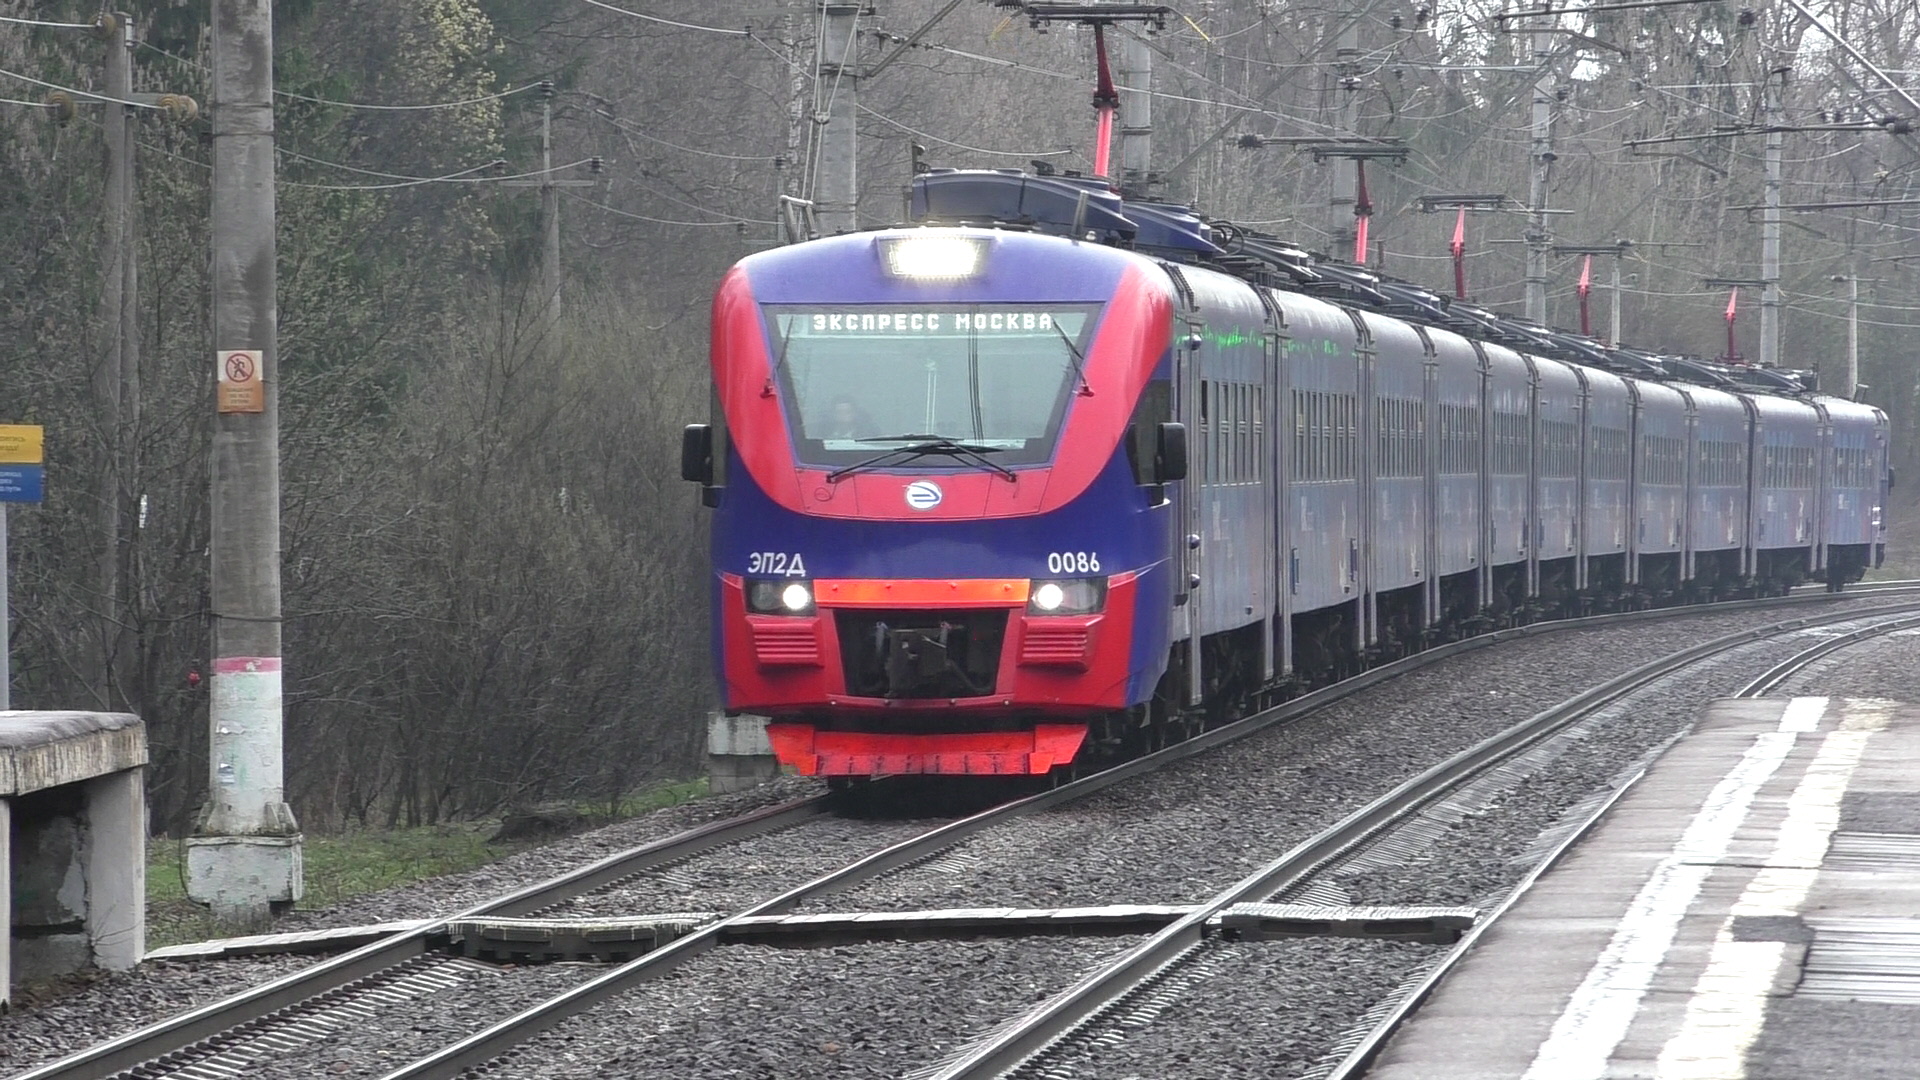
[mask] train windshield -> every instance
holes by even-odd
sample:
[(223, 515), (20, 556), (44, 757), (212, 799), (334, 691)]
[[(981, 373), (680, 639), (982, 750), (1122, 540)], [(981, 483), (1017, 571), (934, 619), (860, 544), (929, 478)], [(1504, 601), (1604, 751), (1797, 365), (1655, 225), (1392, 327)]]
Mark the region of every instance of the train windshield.
[(889, 449), (946, 440), (972, 448), (977, 456), (907, 455), (885, 467), (983, 467), (978, 458), (989, 456), (995, 467), (1048, 461), (1073, 391), (1080, 385), (1098, 305), (1026, 304), (777, 306), (768, 309), (769, 335), (775, 375), (794, 430), (796, 454), (802, 462), (839, 467), (867, 460)]

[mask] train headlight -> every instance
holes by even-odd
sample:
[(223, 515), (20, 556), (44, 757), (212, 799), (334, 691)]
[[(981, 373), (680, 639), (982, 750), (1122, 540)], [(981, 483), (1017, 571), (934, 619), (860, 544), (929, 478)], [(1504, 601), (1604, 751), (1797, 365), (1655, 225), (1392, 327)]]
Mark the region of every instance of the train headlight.
[(1107, 587), (1106, 578), (1074, 579), (1036, 580), (1030, 583), (1027, 613), (1045, 615), (1078, 615), (1095, 613), (1103, 610)]
[(755, 580), (748, 583), (746, 596), (748, 611), (760, 614), (784, 614), (799, 615), (810, 614), (815, 606), (810, 584), (801, 581)]
[(983, 239), (961, 236), (935, 234), (882, 239), (878, 241), (883, 251), (888, 271), (892, 276), (917, 280), (950, 281), (968, 278), (977, 273), (984, 258), (986, 243)]

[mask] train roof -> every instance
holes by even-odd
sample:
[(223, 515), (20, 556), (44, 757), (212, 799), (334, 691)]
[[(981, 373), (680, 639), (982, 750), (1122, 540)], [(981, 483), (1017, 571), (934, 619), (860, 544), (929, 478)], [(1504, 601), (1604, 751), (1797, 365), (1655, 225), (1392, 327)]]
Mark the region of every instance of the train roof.
[(1337, 262), (1275, 236), (1202, 215), (1187, 205), (1123, 199), (1104, 178), (1004, 170), (935, 169), (913, 179), (908, 214), (917, 223), (1017, 229), (1104, 243), (1173, 262), (1210, 268), (1258, 285), (1302, 293), (1534, 354), (1640, 378), (1687, 383), (1736, 392), (1802, 397), (1818, 392), (1816, 372), (1728, 364), (1601, 343), (1593, 338), (1502, 314), (1357, 265)]

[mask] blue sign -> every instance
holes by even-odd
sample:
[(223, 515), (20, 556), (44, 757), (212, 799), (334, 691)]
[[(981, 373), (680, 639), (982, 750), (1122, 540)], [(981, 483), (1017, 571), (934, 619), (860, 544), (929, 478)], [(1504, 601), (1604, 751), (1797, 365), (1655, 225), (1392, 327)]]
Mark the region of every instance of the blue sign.
[(0, 502), (38, 503), (43, 501), (45, 467), (38, 465), (0, 465)]

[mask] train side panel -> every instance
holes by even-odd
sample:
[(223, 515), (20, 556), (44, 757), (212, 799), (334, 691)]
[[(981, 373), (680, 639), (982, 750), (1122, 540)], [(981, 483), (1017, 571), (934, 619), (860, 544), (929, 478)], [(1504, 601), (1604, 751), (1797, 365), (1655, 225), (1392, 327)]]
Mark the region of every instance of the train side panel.
[(1272, 520), (1272, 479), (1265, 453), (1269, 381), (1265, 334), (1266, 312), (1252, 288), (1243, 282), (1217, 274), (1189, 271), (1184, 276), (1196, 299), (1200, 393), (1189, 442), (1194, 466), (1188, 481), (1200, 501), (1200, 585), (1195, 596), (1199, 631), (1203, 636), (1261, 621), (1275, 605), (1265, 522)]
[(1430, 521), (1427, 504), (1425, 429), (1427, 425), (1425, 343), (1407, 324), (1378, 315), (1366, 315), (1366, 322), (1375, 346), (1372, 407), (1373, 435), (1365, 444), (1372, 460), (1372, 589), (1379, 594), (1423, 584), (1429, 568), (1423, 564)]
[(1824, 465), (1825, 481), (1822, 494), (1822, 530), (1826, 549), (1829, 585), (1836, 586), (1855, 580), (1875, 562), (1875, 546), (1881, 541), (1882, 487), (1889, 421), (1881, 410), (1844, 399), (1819, 397), (1815, 402), (1827, 414), (1829, 433)]
[(1354, 600), (1360, 581), (1361, 509), (1359, 489), (1359, 375), (1355, 324), (1342, 309), (1310, 297), (1289, 295), (1283, 297), (1290, 333), (1281, 358), (1288, 369), (1294, 462), (1286, 544), (1294, 612), (1302, 613), (1337, 607)]
[(1527, 555), (1531, 452), (1532, 372), (1519, 354), (1500, 346), (1486, 345), (1488, 368), (1483, 411), (1488, 443), (1487, 488), (1488, 492), (1489, 562), (1496, 567), (1525, 562)]
[(1636, 549), (1639, 562), (1638, 581), (1656, 595), (1677, 590), (1683, 577), (1680, 559), (1684, 541), (1686, 501), (1685, 451), (1688, 435), (1688, 412), (1683, 394), (1668, 386), (1640, 381), (1637, 385), (1640, 400), (1636, 411), (1634, 468)]
[(1428, 330), (1435, 351), (1436, 371), (1429, 425), (1434, 429), (1432, 470), (1434, 474), (1433, 534), (1434, 566), (1431, 572), (1438, 578), (1479, 570), (1483, 559), (1481, 519), (1481, 458), (1483, 377), (1479, 355), (1468, 340), (1444, 330)]
[(1818, 569), (1815, 551), (1815, 518), (1817, 511), (1817, 465), (1820, 437), (1819, 416), (1813, 405), (1790, 399), (1761, 395), (1741, 395), (1750, 404), (1755, 418), (1753, 436), (1753, 502), (1751, 526), (1759, 574), (1785, 582)]
[(1633, 398), (1624, 379), (1596, 369), (1580, 368), (1585, 394), (1582, 458), (1582, 516), (1580, 532), (1582, 567), (1578, 585), (1585, 590), (1600, 582), (1614, 588), (1626, 582), (1626, 554), (1628, 547), (1628, 516), (1630, 512), (1630, 456)]
[(1740, 577), (1751, 561), (1747, 554), (1747, 446), (1751, 421), (1744, 403), (1733, 394), (1710, 388), (1689, 386), (1681, 389), (1691, 409), (1691, 439), (1689, 467), (1691, 483), (1687, 536), (1691, 563), (1689, 577), (1710, 586), (1725, 585)]
[[(1568, 364), (1529, 356), (1536, 384), (1536, 473), (1534, 499), (1534, 545), (1540, 562), (1572, 560), (1577, 553), (1582, 409), (1582, 383)], [(1556, 571), (1571, 571), (1570, 563)]]

